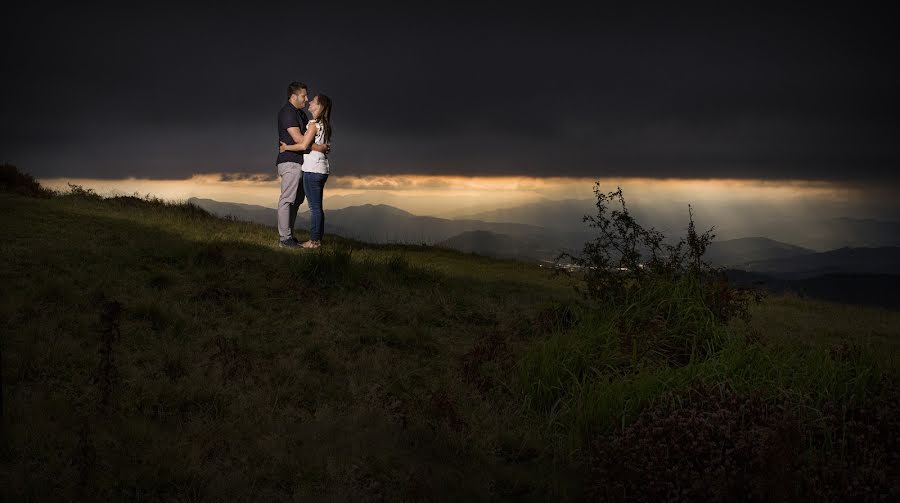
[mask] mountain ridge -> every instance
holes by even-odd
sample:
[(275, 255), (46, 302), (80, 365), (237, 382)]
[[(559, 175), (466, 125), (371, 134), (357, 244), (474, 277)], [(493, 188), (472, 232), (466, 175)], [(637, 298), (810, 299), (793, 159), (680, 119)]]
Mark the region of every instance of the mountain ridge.
[[(555, 259), (561, 251), (580, 252), (584, 243), (596, 237), (594, 231), (579, 221), (580, 230), (554, 229), (518, 222), (492, 222), (467, 218), (452, 219), (417, 215), (390, 205), (368, 203), (326, 211), (326, 232), (373, 243), (410, 243), (442, 246), (493, 257), (546, 261)], [(749, 236), (715, 241), (710, 244), (705, 257), (712, 265), (779, 275), (805, 276), (828, 273), (891, 273), (899, 269), (890, 258), (892, 251), (850, 253), (846, 251), (837, 253), (841, 248), (824, 252), (763, 236)], [(218, 215), (274, 226), (276, 221), (276, 209), (263, 206), (215, 201), (211, 199), (191, 198), (190, 202)], [(305, 211), (298, 214), (297, 227), (301, 228), (309, 224), (309, 214)], [(562, 207), (579, 204), (585, 200), (571, 199), (562, 201)], [(844, 218), (841, 222), (850, 226), (856, 219)], [(879, 230), (884, 222), (871, 220)]]

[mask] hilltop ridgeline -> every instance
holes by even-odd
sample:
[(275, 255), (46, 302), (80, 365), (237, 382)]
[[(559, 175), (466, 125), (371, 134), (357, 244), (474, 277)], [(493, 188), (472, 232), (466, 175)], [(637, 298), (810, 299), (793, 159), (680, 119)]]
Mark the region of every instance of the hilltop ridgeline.
[(0, 488), (3, 500), (118, 499), (224, 501), (357, 500), (413, 500), (696, 501), (748, 497), (755, 500), (823, 500), (891, 498), (892, 447), (900, 422), (897, 365), (900, 313), (825, 304), (785, 296), (748, 304), (745, 322), (729, 300), (734, 291), (686, 268), (610, 286), (609, 298), (591, 294), (592, 280), (579, 275), (557, 276), (522, 262), (490, 259), (433, 247), (370, 244), (332, 236), (322, 250), (310, 253), (278, 249), (272, 227), (214, 217), (195, 206), (137, 197), (101, 198), (88, 189), (78, 187), (45, 200), (0, 192), (0, 220), (9, 239), (2, 249), (4, 294), (0, 310), (7, 329), (2, 340), (5, 450), (0, 462)]

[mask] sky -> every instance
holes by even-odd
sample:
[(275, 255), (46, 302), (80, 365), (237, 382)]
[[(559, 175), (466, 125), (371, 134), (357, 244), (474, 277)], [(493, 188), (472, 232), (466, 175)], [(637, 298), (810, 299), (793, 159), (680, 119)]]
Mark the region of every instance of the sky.
[(298, 79), (334, 101), (332, 171), (325, 207), (381, 202), (422, 214), (453, 216), (540, 199), (591, 198), (592, 180), (626, 180), (626, 187), (658, 197), (728, 200), (755, 197), (759, 205), (780, 197), (813, 200), (846, 210), (847, 215), (900, 219), (900, 88), (893, 17), (876, 5), (811, 6), (724, 2), (705, 4), (623, 2), (614, 6), (520, 2), (513, 6), (456, 2), (437, 5), (322, 2), (274, 3), (262, 1), (194, 6), (155, 4), (69, 5), (53, 9), (41, 4), (7, 7), (4, 52), (0, 157), (57, 189), (73, 180), (112, 193), (139, 192), (174, 198), (205, 197), (273, 206), (275, 199), (276, 114), (285, 101), (286, 84)]

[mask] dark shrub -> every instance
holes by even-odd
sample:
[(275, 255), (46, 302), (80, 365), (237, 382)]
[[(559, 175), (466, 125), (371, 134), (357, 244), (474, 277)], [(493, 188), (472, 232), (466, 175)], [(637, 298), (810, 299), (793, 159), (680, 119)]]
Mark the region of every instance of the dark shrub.
[(592, 498), (604, 501), (862, 501), (884, 501), (896, 495), (897, 433), (900, 420), (900, 393), (886, 381), (884, 392), (850, 407), (826, 407), (815, 417), (802, 420), (799, 407), (787, 398), (765, 398), (759, 394), (739, 394), (726, 385), (696, 384), (686, 390), (666, 395), (643, 410), (634, 422), (594, 441), (589, 456)]
[[(215, 218), (212, 214), (194, 204), (189, 202), (181, 203), (167, 201), (158, 197), (148, 194), (142, 196), (136, 193), (129, 196), (116, 196), (107, 198), (104, 200), (110, 204), (128, 208), (136, 208), (153, 210), (162, 208), (167, 209), (172, 209), (183, 214), (189, 218), (198, 218), (202, 219)], [(75, 192), (75, 187), (82, 191), (86, 190), (93, 193), (92, 189), (81, 189), (79, 186), (71, 186)], [(226, 216), (225, 220), (235, 220)]]
[(572, 271), (583, 280), (582, 292), (617, 319), (623, 340), (623, 348), (635, 356), (656, 355), (672, 363), (685, 363), (692, 358), (708, 356), (720, 349), (724, 340), (721, 328), (733, 317), (747, 317), (749, 302), (760, 297), (749, 289), (737, 289), (729, 285), (723, 271), (712, 267), (701, 258), (714, 237), (711, 229), (699, 234), (694, 225), (692, 208), (688, 207), (688, 233), (675, 244), (666, 243), (662, 233), (652, 228), (646, 228), (637, 222), (628, 210), (621, 188), (613, 192), (602, 193), (598, 182), (593, 189), (596, 197), (597, 215), (583, 217), (600, 235), (586, 244), (580, 257), (563, 252), (557, 259), (558, 265), (567, 260), (569, 267), (556, 267), (556, 271)]
[(188, 217), (194, 219), (215, 219), (215, 216), (204, 209), (192, 203), (188, 202), (183, 204), (176, 205), (177, 209), (184, 213)]
[(756, 396), (741, 396), (726, 386), (695, 385), (687, 390), (666, 396), (644, 410), (633, 423), (595, 442), (590, 457), (593, 496), (600, 499), (618, 501), (666, 501), (791, 500), (800, 468), (800, 437), (798, 416), (782, 404), (768, 402)]
[(80, 185), (68, 183), (69, 191), (63, 195), (65, 196), (78, 199), (82, 199), (98, 201), (103, 200), (103, 197), (98, 194), (91, 188), (85, 188)]
[(52, 191), (44, 187), (29, 174), (19, 172), (15, 165), (4, 163), (0, 169), (0, 190), (13, 192), (30, 197), (49, 198), (52, 196)]
[(114, 204), (124, 207), (136, 207), (134, 208), (150, 207), (153, 203), (135, 195), (130, 196), (117, 196), (108, 198), (107, 201)]

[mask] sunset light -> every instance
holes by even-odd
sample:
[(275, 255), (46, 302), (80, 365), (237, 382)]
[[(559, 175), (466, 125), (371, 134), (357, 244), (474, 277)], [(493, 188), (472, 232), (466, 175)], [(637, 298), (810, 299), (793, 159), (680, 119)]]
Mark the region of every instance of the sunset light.
[(485, 2), (325, 2), (66, 2), (11, 2), (4, 6), (0, 190), (0, 263), (0, 502), (562, 502), (643, 503), (900, 501), (900, 95), (897, 18), (889, 2)]

